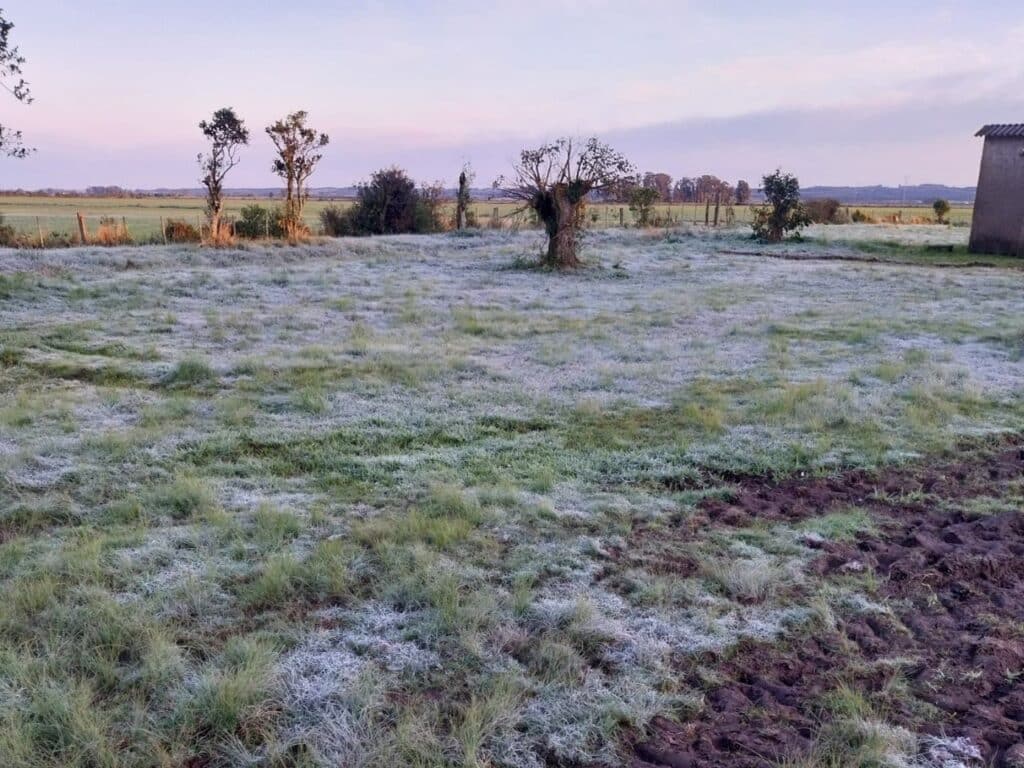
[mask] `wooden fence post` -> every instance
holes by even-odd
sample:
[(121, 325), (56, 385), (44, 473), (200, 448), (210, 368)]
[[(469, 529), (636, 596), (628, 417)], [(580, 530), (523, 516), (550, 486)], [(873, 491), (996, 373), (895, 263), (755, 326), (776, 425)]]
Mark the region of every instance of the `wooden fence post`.
[(163, 216), (160, 216), (160, 228), (164, 246), (167, 245), (167, 231)]
[(624, 208), (620, 206), (619, 211), (619, 225), (620, 227), (624, 227)]
[(721, 194), (720, 196), (720, 192), (716, 197), (714, 215), (714, 226), (717, 228), (719, 224), (720, 202)]
[(130, 237), (127, 225), (126, 217), (122, 215), (122, 228), (125, 241), (130, 241)]
[(84, 245), (88, 243), (88, 233), (84, 217), (81, 212), (76, 212), (81, 243)]
[(39, 240), (39, 244), (41, 249), (45, 247), (44, 242), (43, 234), (39, 216), (36, 217), (37, 228)]

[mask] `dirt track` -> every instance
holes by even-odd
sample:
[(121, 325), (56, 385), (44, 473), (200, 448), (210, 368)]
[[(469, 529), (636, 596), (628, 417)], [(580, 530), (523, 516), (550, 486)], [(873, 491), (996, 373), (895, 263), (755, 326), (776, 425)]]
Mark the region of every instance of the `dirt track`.
[[(1024, 509), (1004, 509), (988, 516), (967, 511), (972, 500), (1019, 497), (1024, 473), (1024, 441), (1014, 439), (992, 449), (965, 453), (962, 460), (892, 469), (874, 475), (856, 470), (834, 478), (781, 482), (746, 480), (732, 502), (706, 502), (695, 524), (744, 525), (756, 519), (795, 520), (854, 505), (870, 510), (879, 526), (880, 535), (850, 543), (824, 543), (811, 568), (826, 580), (869, 569), (879, 576), (878, 598), (893, 607), (893, 615), (848, 612), (838, 617), (834, 629), (807, 634), (776, 645), (747, 644), (725, 657), (706, 656), (685, 661), (679, 673), (692, 686), (700, 686), (699, 668), (713, 667), (726, 682), (707, 692), (705, 709), (697, 718), (681, 724), (665, 719), (656, 720), (646, 740), (634, 743), (634, 766), (735, 766), (762, 768), (805, 753), (821, 720), (820, 695), (843, 683), (886, 701), (886, 719), (920, 733), (970, 737), (989, 765), (1002, 766), (1007, 748), (1024, 742)], [(887, 693), (898, 679), (906, 680), (906, 696)]]

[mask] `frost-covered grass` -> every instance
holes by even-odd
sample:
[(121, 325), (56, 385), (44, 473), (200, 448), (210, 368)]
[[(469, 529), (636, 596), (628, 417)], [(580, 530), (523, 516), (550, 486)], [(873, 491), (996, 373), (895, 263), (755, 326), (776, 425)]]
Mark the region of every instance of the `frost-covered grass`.
[[(7, 599), (0, 603), (0, 764), (16, 766), (293, 766), (617, 764), (618, 734), (659, 714), (682, 717), (700, 706), (700, 692), (681, 688), (671, 666), (682, 655), (728, 648), (744, 637), (772, 640), (821, 619), (823, 595), (806, 570), (808, 536), (847, 537), (871, 524), (857, 509), (800, 526), (699, 533), (684, 554), (700, 564), (689, 576), (658, 567), (665, 552), (637, 551), (634, 529), (669, 530), (688, 517), (702, 496), (725, 493), (735, 473), (816, 473), (848, 466), (875, 466), (950, 447), (958, 438), (1021, 428), (1024, 339), (1018, 271), (758, 258), (750, 241), (729, 234), (607, 232), (587, 236), (588, 268), (569, 276), (522, 268), (522, 259), (540, 247), (536, 233), (394, 238), (224, 251), (171, 247), (0, 254), (0, 576)], [(786, 248), (825, 257), (851, 249), (807, 242)]]

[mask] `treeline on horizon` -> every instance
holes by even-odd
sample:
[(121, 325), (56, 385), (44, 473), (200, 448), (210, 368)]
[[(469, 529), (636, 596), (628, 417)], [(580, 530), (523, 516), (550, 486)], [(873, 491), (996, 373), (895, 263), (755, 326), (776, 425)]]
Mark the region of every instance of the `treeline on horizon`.
[[(855, 186), (838, 186), (820, 185), (803, 187), (803, 193), (806, 199), (835, 198), (845, 205), (929, 205), (935, 198), (944, 198), (955, 204), (974, 204), (976, 186), (961, 187), (936, 184), (921, 184), (896, 187), (881, 185)], [(21, 188), (0, 190), (0, 197), (19, 197), (136, 199), (159, 198), (202, 198), (207, 193), (202, 187), (133, 189), (112, 185), (94, 185), (82, 189), (48, 188), (30, 190)], [(263, 198), (270, 200), (282, 199), (284, 193), (280, 188), (262, 187), (239, 187), (224, 190), (225, 197), (238, 199)], [(311, 198), (322, 200), (353, 200), (357, 198), (359, 186), (354, 184), (346, 187), (310, 187), (309, 192)], [(684, 186), (682, 190), (685, 200), (674, 188), (686, 180), (691, 183), (704, 177), (684, 177), (673, 183), (672, 198), (662, 202), (685, 203), (700, 203), (705, 202)], [(487, 187), (475, 187), (470, 190), (477, 201), (499, 201), (505, 199), (500, 190)], [(458, 192), (457, 187), (441, 187), (446, 201), (455, 201)], [(751, 188), (749, 203), (762, 201), (761, 189)], [(602, 201), (628, 203), (628, 195)]]

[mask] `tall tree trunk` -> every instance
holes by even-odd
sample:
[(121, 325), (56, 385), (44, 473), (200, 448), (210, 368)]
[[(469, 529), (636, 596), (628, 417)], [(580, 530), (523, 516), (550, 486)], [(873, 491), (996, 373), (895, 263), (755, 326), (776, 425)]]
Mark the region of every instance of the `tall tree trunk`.
[(468, 198), (467, 179), (465, 172), (462, 172), (459, 178), (459, 187), (457, 199), (456, 226), (457, 230), (462, 230), (466, 228), (467, 220), (466, 202)]
[(577, 256), (577, 234), (579, 219), (577, 212), (578, 203), (572, 200), (567, 189), (562, 185), (555, 185), (550, 194), (550, 204), (543, 213), (547, 233), (549, 238), (548, 249), (544, 262), (548, 266), (565, 269), (578, 267), (581, 263)]

